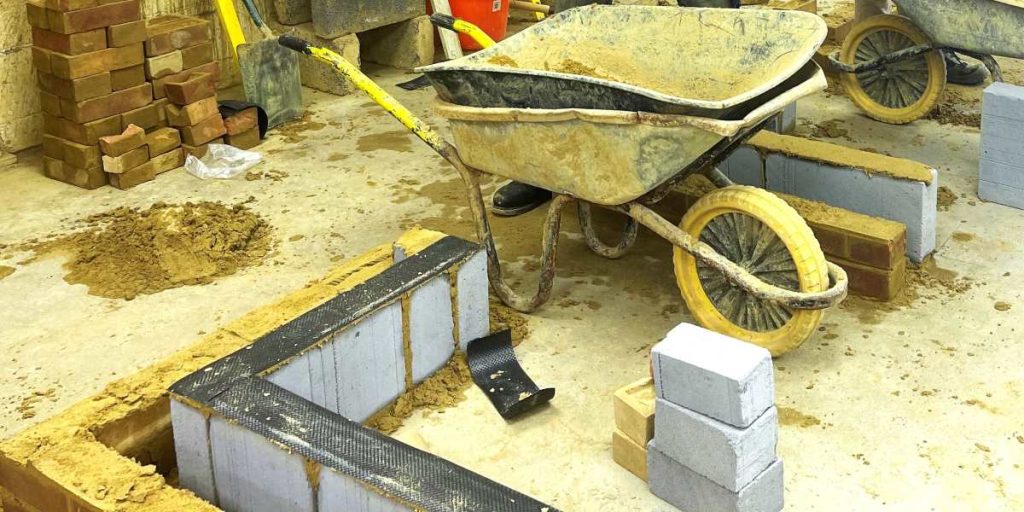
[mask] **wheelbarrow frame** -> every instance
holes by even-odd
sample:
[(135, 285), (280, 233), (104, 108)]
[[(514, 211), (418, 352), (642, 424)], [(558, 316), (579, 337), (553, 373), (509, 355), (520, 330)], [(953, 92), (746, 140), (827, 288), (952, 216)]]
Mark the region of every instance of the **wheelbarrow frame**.
[(847, 293), (847, 275), (838, 265), (827, 262), (830, 285), (824, 292), (806, 293), (780, 288), (764, 282), (656, 213), (649, 207), (666, 197), (673, 187), (693, 173), (702, 172), (717, 186), (729, 186), (733, 182), (713, 167), (764, 126), (764, 122), (742, 130), (734, 136), (723, 139), (710, 150), (684, 167), (666, 182), (636, 199), (617, 206), (601, 206), (626, 215), (628, 219), (621, 238), (615, 245), (607, 245), (599, 239), (593, 228), (590, 205), (568, 194), (556, 193), (549, 207), (544, 224), (540, 270), (536, 292), (529, 296), (520, 295), (505, 282), (498, 253), (487, 215), (479, 180), (482, 171), (466, 166), (456, 148), (345, 59), (329, 49), (313, 46), (305, 40), (289, 35), (279, 37), (280, 44), (329, 64), (368, 95), (457, 170), (465, 184), (478, 238), (485, 248), (488, 260), (488, 276), (491, 287), (502, 302), (518, 311), (531, 312), (549, 299), (554, 279), (558, 239), (564, 207), (577, 201), (581, 228), (588, 247), (600, 255), (613, 259), (623, 256), (636, 240), (639, 225), (643, 225), (676, 246), (692, 254), (701, 262), (721, 272), (731, 282), (757, 298), (770, 300), (792, 309), (826, 309), (843, 300)]

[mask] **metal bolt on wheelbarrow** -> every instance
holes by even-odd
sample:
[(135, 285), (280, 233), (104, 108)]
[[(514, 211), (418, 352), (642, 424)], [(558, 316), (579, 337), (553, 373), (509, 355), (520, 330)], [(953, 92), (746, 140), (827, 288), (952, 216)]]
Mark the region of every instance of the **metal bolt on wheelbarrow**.
[[(777, 356), (798, 346), (815, 331), (824, 309), (835, 305), (846, 297), (847, 277), (843, 269), (826, 261), (809, 227), (790, 206), (773, 194), (753, 187), (736, 186), (713, 166), (760, 129), (771, 115), (801, 96), (824, 87), (824, 78), (815, 65), (793, 80), (801, 83), (750, 113), (744, 120), (722, 121), (687, 116), (570, 109), (482, 109), (438, 102), (438, 111), (449, 120), (461, 153), (350, 63), (329, 49), (316, 47), (299, 38), (284, 35), (279, 40), (282, 45), (330, 64), (453, 166), (464, 180), (478, 237), (487, 251), (489, 283), (502, 302), (519, 311), (530, 312), (549, 299), (555, 272), (556, 251), (563, 208), (575, 202), (586, 244), (603, 257), (619, 258), (634, 244), (640, 224), (672, 243), (678, 284), (693, 316), (705, 327), (762, 345)], [(584, 133), (580, 123), (586, 125), (587, 138), (576, 141), (582, 145), (592, 144), (597, 158), (604, 158), (602, 147), (628, 152), (630, 145), (641, 145), (630, 153), (648, 169), (673, 159), (687, 162), (655, 185), (637, 181), (640, 174), (617, 172), (606, 174), (599, 164), (580, 162), (584, 169), (562, 168), (562, 172), (523, 177), (529, 182), (556, 191), (544, 224), (540, 277), (536, 292), (531, 296), (518, 295), (505, 283), (479, 183), (480, 172), (492, 173), (488, 167), (467, 165), (462, 156), (471, 154), (473, 163), (481, 159), (469, 142), (475, 137), (489, 137), (486, 153), (515, 160), (509, 150), (528, 141), (532, 156), (553, 159), (533, 130), (569, 130), (565, 136)], [(678, 227), (649, 208), (667, 196), (684, 178), (700, 171), (721, 188), (704, 196), (688, 212)], [(598, 239), (590, 216), (593, 204), (628, 216), (621, 240), (610, 246)], [(647, 154), (664, 144), (671, 150)]]

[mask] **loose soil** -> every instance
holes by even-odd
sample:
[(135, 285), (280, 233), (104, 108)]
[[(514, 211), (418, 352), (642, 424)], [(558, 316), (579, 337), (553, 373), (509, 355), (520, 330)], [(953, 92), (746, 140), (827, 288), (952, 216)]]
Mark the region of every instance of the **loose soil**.
[(15, 268), (13, 267), (0, 265), (0, 280), (1, 280), (9, 276), (15, 272)]
[(819, 418), (806, 414), (796, 409), (780, 406), (778, 409), (779, 421), (782, 425), (789, 426), (797, 426), (801, 428), (809, 428), (822, 424)]
[(472, 379), (464, 353), (457, 352), (446, 365), (418, 385), (402, 394), (392, 403), (377, 413), (365, 422), (366, 426), (387, 434), (397, 431), (415, 410), (425, 407), (438, 410), (453, 406), (465, 399), (465, 391), (470, 386)]
[(490, 332), (497, 332), (507, 329), (511, 329), (512, 341), (513, 346), (518, 346), (523, 340), (529, 336), (531, 331), (529, 325), (527, 317), (521, 313), (504, 305), (498, 300), (492, 297), (489, 306), (489, 314)]
[(489, 58), (487, 62), (494, 65), (507, 67), (518, 68), (519, 66), (517, 62), (513, 59), (505, 55), (496, 55)]
[(925, 119), (934, 120), (944, 125), (955, 125), (966, 126), (980, 129), (981, 121), (980, 93), (975, 91), (961, 90), (952, 87), (948, 87), (939, 101)]
[(68, 254), (71, 258), (63, 265), (68, 272), (64, 278), (67, 283), (87, 285), (89, 294), (109, 298), (130, 300), (139, 295), (151, 294), (179, 286), (210, 283), (217, 278), (233, 274), (241, 268), (259, 264), (272, 246), (271, 226), (242, 204), (232, 206), (211, 202), (178, 204), (156, 203), (146, 210), (123, 207), (88, 217), (82, 221), (87, 229), (38, 244), (34, 249), (37, 255)]
[(957, 201), (958, 197), (952, 190), (945, 186), (940, 186), (938, 190), (937, 207), (938, 211), (948, 211), (952, 205), (954, 205)]
[(839, 126), (839, 122), (835, 120), (829, 120), (815, 125), (811, 133), (811, 136), (817, 138), (848, 138), (848, 130)]

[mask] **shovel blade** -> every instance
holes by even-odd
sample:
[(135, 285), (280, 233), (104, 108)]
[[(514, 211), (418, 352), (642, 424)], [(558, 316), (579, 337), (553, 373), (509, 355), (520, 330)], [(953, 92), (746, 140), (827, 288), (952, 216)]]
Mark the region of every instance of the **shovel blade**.
[(269, 127), (274, 127), (285, 122), (299, 118), (303, 110), (298, 54), (278, 44), (276, 40), (271, 39), (248, 44), (240, 45), (238, 49), (239, 66), (246, 97), (251, 102), (263, 107), (267, 114)]

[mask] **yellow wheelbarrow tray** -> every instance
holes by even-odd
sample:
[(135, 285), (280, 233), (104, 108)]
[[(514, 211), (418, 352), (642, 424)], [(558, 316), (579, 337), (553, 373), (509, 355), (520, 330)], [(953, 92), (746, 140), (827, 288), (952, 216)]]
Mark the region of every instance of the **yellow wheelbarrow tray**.
[[(489, 282), (500, 301), (517, 310), (529, 313), (547, 301), (552, 290), (558, 236), (564, 208), (574, 202), (587, 246), (605, 258), (621, 258), (634, 243), (641, 224), (674, 245), (677, 280), (693, 316), (706, 327), (757, 343), (778, 355), (797, 347), (816, 330), (823, 310), (835, 305), (847, 296), (847, 276), (841, 268), (826, 261), (809, 227), (787, 203), (762, 189), (736, 186), (714, 166), (765, 125), (769, 118), (797, 98), (825, 88), (825, 82), (817, 66), (802, 85), (749, 113), (742, 121), (723, 121), (685, 116), (573, 109), (549, 111), (538, 110), (476, 109), (438, 103), (440, 112), (451, 119), (456, 140), (463, 138), (462, 153), (360, 71), (332, 50), (313, 46), (299, 38), (283, 34), (280, 44), (330, 64), (453, 166), (464, 180), (478, 237), (487, 252)], [(493, 123), (498, 129), (487, 140), (508, 137), (516, 141), (516, 128), (524, 130), (526, 149), (506, 156), (519, 158), (541, 145), (547, 152), (561, 144), (559, 139), (535, 139), (529, 129), (541, 126), (560, 134), (589, 133), (594, 126), (609, 130), (602, 140), (611, 141), (615, 133), (634, 133), (623, 138), (642, 144), (647, 153), (658, 153), (658, 161), (667, 160), (680, 145), (658, 143), (668, 134), (700, 137), (705, 150), (692, 149), (682, 155), (676, 154), (676, 171), (642, 179), (625, 198), (600, 191), (581, 178), (571, 187), (556, 188), (544, 224), (540, 276), (535, 294), (523, 297), (505, 282), (479, 183), (480, 174), (491, 169), (478, 169), (463, 160), (463, 152), (478, 157), (460, 123)], [(666, 197), (685, 177), (699, 171), (721, 188), (701, 198), (678, 227), (649, 208)], [(592, 202), (628, 216), (622, 236), (614, 245), (607, 245), (596, 236), (591, 217)], [(555, 172), (546, 172), (533, 182), (548, 187)], [(585, 178), (585, 167), (562, 171)], [(524, 172), (507, 172), (511, 178), (525, 176)], [(639, 167), (620, 174), (641, 174)], [(518, 162), (510, 160), (505, 168), (510, 169)], [(527, 168), (535, 162), (521, 162)]]

